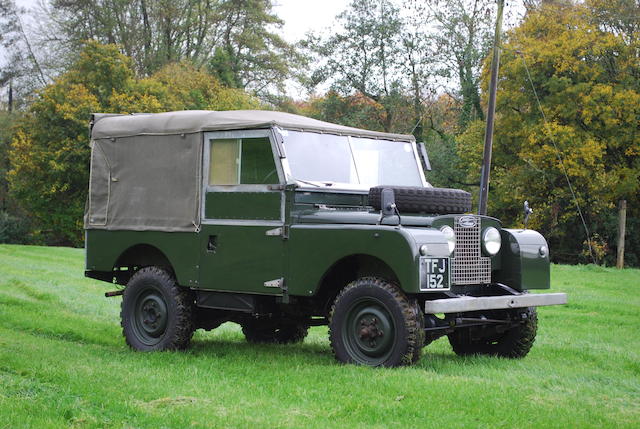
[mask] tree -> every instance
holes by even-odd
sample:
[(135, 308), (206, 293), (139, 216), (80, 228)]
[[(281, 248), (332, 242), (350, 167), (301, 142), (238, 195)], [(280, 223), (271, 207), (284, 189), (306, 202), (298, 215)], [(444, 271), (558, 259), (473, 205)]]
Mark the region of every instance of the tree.
[(230, 83), (233, 87), (245, 89), (263, 95), (271, 94), (275, 90), (283, 92), (285, 81), (300, 63), (300, 56), (294, 47), (289, 44), (275, 31), (281, 28), (284, 22), (273, 13), (271, 0), (227, 0), (221, 4), (220, 13), (222, 17), (222, 29), (218, 46), (210, 63), (210, 71), (214, 72), (222, 81)]
[(440, 74), (448, 78), (454, 69), (457, 77), (462, 104), (459, 120), (460, 129), (464, 130), (470, 121), (475, 119), (484, 120), (484, 116), (479, 93), (480, 75), (483, 63), (489, 50), (494, 22), (492, 10), (495, 2), (491, 0), (457, 0), (449, 1), (431, 0), (426, 3), (430, 6), (429, 12), (437, 24), (434, 36), (437, 47), (437, 55), (434, 59), (441, 64)]
[(11, 194), (35, 219), (43, 237), (50, 244), (78, 245), (82, 240), (82, 219), (88, 182), (89, 148), (88, 121), (92, 112), (130, 113), (135, 112), (155, 112), (167, 110), (200, 109), (261, 108), (258, 102), (241, 91), (223, 87), (215, 78), (187, 64), (170, 64), (149, 78), (139, 80), (135, 78), (131, 59), (120, 53), (117, 46), (88, 42), (69, 71), (44, 88), (25, 114), (18, 122), (10, 150), (10, 169), (8, 176)]
[(391, 131), (394, 120), (394, 108), (398, 105), (402, 87), (399, 74), (399, 55), (401, 22), (398, 9), (387, 0), (353, 0), (345, 11), (338, 15), (336, 19), (341, 28), (325, 39), (313, 37), (305, 42), (305, 46), (319, 62), (319, 66), (315, 68), (311, 80), (313, 85), (329, 81), (336, 92), (343, 95), (361, 94), (382, 106), (385, 115), (381, 118), (384, 131)]
[(149, 76), (167, 64), (185, 61), (191, 62), (197, 68), (207, 68), (227, 85), (252, 91), (260, 95), (266, 95), (273, 91), (283, 89), (285, 80), (290, 77), (297, 60), (295, 49), (279, 36), (278, 31), (284, 23), (274, 14), (271, 0), (101, 0), (94, 1), (80, 0), (53, 0), (50, 15), (61, 38), (60, 42), (67, 47), (71, 57), (85, 41), (90, 39), (105, 43), (118, 44), (125, 55), (133, 59), (134, 69), (138, 75)]
[(26, 104), (26, 98), (33, 93), (35, 89), (42, 87), (50, 80), (49, 71), (35, 52), (33, 42), (29, 37), (22, 18), (25, 13), (24, 8), (18, 7), (13, 0), (0, 0), (0, 46), (4, 47), (3, 63), (0, 72), (0, 88), (7, 88), (7, 104), (8, 110), (16, 110)]
[[(600, 231), (601, 246), (613, 241), (605, 233), (605, 220), (620, 198), (630, 201), (630, 210), (636, 210), (640, 187), (640, 89), (640, 47), (637, 30), (626, 33), (614, 30), (610, 21), (603, 21), (600, 16), (618, 16), (612, 10), (619, 6), (619, 2), (588, 2), (584, 4), (545, 4), (529, 12), (523, 23), (509, 34), (502, 59), (492, 177), (490, 206), (494, 214), (509, 222), (517, 221), (524, 200), (529, 199), (536, 211), (531, 225), (542, 230), (556, 250), (555, 261), (578, 261), (584, 235), (564, 173), (570, 178), (587, 222), (592, 231)], [(479, 171), (481, 140), (477, 124), (471, 127), (460, 140), (460, 155), (474, 172)], [(612, 14), (593, 14), (595, 4)], [(546, 117), (546, 123), (537, 105), (537, 98)], [(534, 92), (528, 77), (533, 81)]]

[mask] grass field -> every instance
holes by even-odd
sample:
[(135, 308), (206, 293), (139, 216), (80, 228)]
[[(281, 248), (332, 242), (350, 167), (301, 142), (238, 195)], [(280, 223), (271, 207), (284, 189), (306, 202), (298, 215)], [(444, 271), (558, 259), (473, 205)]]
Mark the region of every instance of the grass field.
[(0, 245), (0, 428), (39, 427), (265, 427), (323, 428), (330, 427), (401, 427), (405, 428), (498, 427), (640, 427), (640, 270), (618, 270), (591, 266), (553, 266), (552, 275), (553, 290), (568, 292), (570, 305), (539, 309), (540, 326), (536, 343), (528, 357), (517, 361), (484, 357), (460, 358), (453, 354), (445, 338), (427, 347), (419, 364), (411, 368), (377, 369), (338, 365), (332, 357), (325, 328), (314, 328), (302, 345), (247, 345), (238, 327), (229, 323), (210, 333), (197, 332), (190, 351), (146, 354), (132, 352), (124, 345), (119, 326), (120, 298), (103, 298), (110, 285), (83, 278), (83, 250), (74, 249)]

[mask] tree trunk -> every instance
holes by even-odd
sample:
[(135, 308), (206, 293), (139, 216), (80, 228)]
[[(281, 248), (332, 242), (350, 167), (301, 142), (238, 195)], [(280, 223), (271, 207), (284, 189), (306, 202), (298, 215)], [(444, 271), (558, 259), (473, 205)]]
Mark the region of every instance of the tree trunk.
[(624, 268), (624, 253), (625, 241), (626, 219), (626, 200), (619, 200), (619, 221), (618, 232), (617, 255), (617, 260), (616, 267), (620, 269)]

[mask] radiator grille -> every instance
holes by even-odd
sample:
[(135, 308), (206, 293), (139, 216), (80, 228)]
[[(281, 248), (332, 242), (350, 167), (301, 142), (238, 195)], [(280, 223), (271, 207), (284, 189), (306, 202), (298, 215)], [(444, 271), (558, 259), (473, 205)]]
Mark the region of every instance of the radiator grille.
[[(489, 257), (485, 257), (481, 256), (480, 219), (478, 216), (455, 216), (454, 228), (456, 239), (456, 245), (454, 253), (453, 266), (453, 274), (452, 283), (457, 285), (480, 284), (489, 284), (491, 281), (491, 261)], [(466, 221), (461, 224), (460, 219)], [(469, 222), (472, 218), (475, 222)], [(466, 226), (469, 224), (475, 224), (471, 226)]]

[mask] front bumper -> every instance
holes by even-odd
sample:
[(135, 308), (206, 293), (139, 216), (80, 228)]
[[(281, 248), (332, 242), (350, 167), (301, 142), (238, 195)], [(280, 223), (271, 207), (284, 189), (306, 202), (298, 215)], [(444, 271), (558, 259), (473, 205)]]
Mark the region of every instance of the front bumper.
[(458, 313), (487, 310), (506, 309), (558, 305), (567, 304), (567, 295), (564, 293), (547, 293), (545, 294), (529, 294), (479, 297), (461, 296), (457, 298), (450, 298), (427, 301), (425, 303), (425, 314), (450, 313)]

